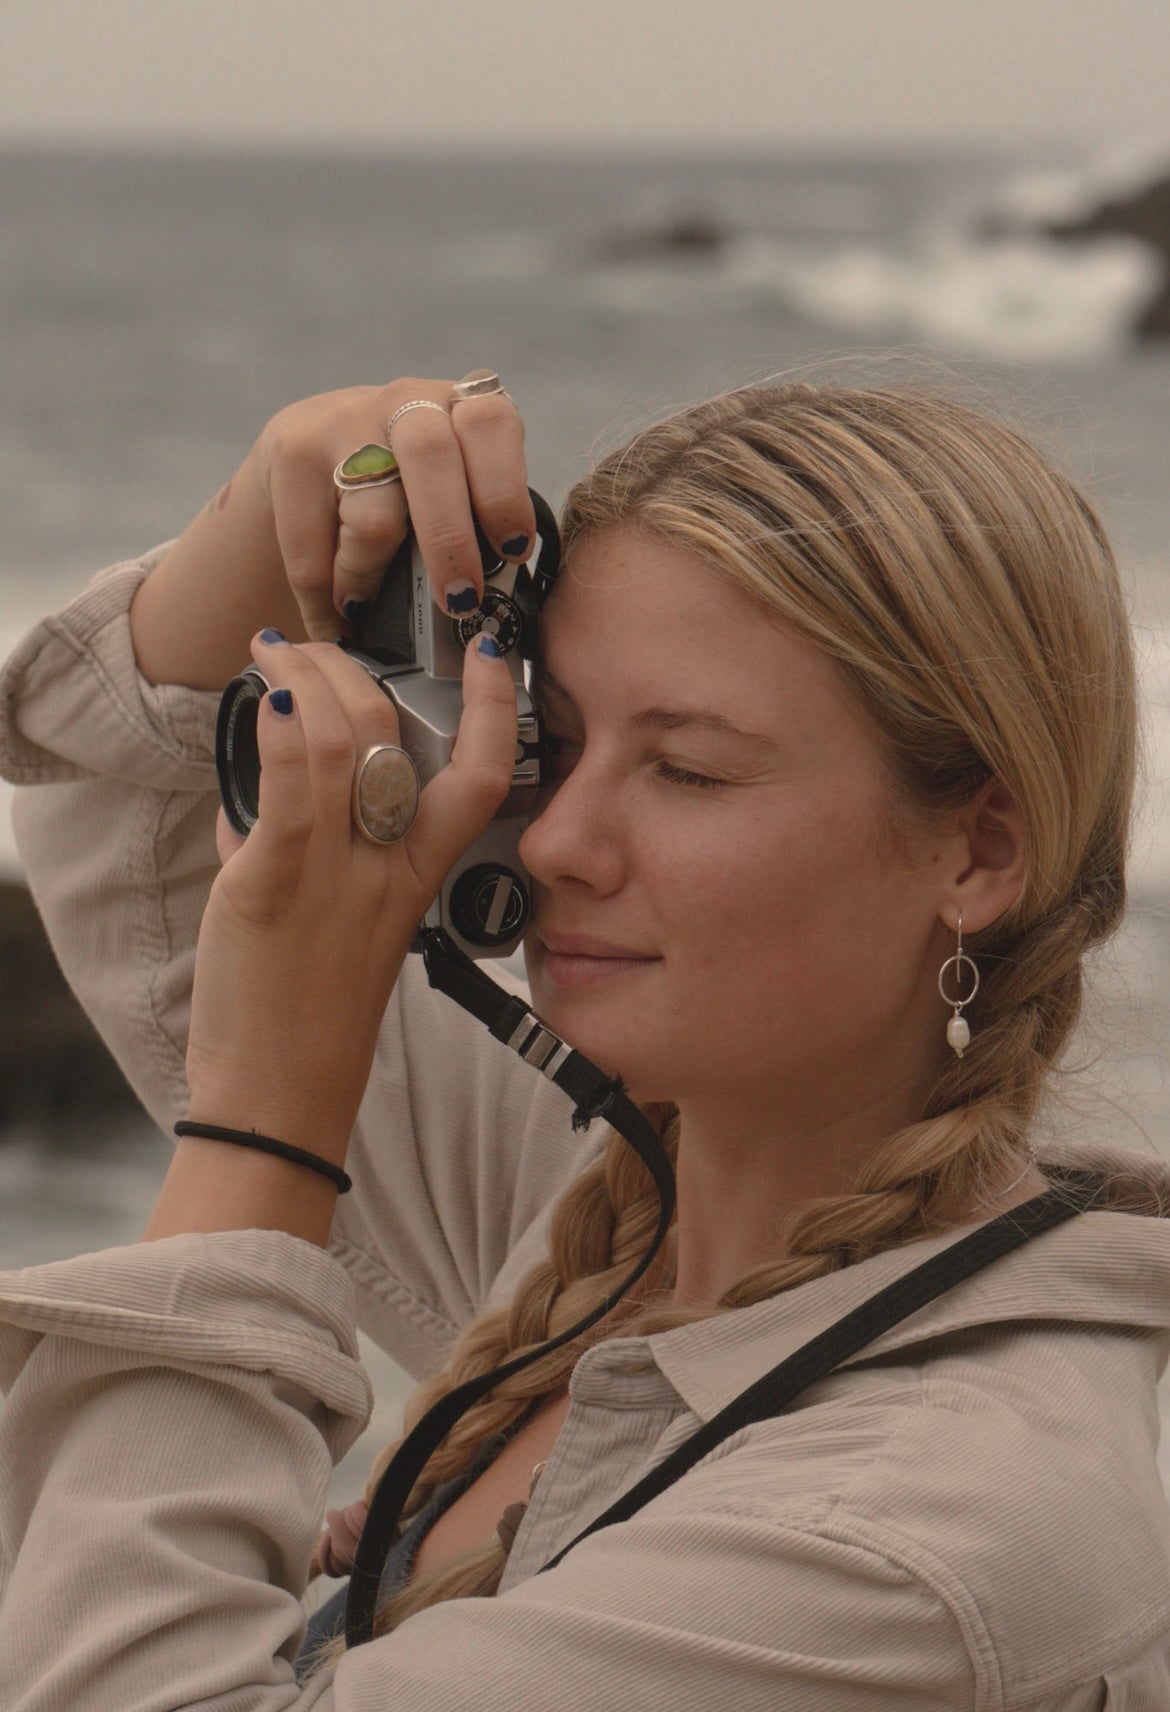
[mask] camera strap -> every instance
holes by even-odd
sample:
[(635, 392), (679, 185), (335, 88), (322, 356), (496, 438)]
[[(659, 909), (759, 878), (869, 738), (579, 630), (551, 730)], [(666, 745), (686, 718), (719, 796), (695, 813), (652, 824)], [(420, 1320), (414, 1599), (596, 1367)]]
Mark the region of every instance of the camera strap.
[(371, 1639), (382, 1575), (408, 1497), (434, 1451), (465, 1412), (495, 1386), (573, 1340), (605, 1316), (645, 1273), (661, 1246), (672, 1221), (675, 1203), (674, 1171), (657, 1133), (628, 1095), (619, 1078), (611, 1078), (545, 1027), (523, 1000), (506, 992), (456, 946), (443, 929), (421, 928), (413, 947), (422, 953), (429, 982), (488, 1027), (490, 1032), (562, 1089), (573, 1102), (573, 1129), (584, 1130), (594, 1118), (602, 1117), (630, 1143), (647, 1168), (657, 1188), (660, 1203), (658, 1224), (651, 1244), (618, 1288), (575, 1324), (548, 1341), (453, 1389), (437, 1401), (402, 1441), (373, 1494), (352, 1567), (346, 1605), (346, 1645), (351, 1648)]
[(974, 1273), (1047, 1230), (1090, 1208), (1102, 1189), (1102, 1176), (1094, 1171), (1045, 1167), (1063, 1178), (1059, 1185), (981, 1226), (881, 1290), (813, 1338), (738, 1395), (556, 1553), (538, 1573), (554, 1567), (582, 1541), (603, 1528), (628, 1520), (732, 1435), (748, 1425), (782, 1414), (804, 1391), (836, 1369), (887, 1330)]
[[(502, 1381), (573, 1340), (604, 1316), (646, 1272), (670, 1227), (675, 1205), (674, 1171), (655, 1130), (626, 1093), (620, 1079), (609, 1077), (551, 1032), (519, 997), (507, 993), (460, 951), (442, 929), (421, 929), (417, 939), (430, 984), (469, 1011), (496, 1036), (565, 1091), (574, 1103), (573, 1128), (580, 1129), (602, 1116), (633, 1146), (653, 1178), (660, 1197), (659, 1221), (652, 1243), (619, 1288), (580, 1321), (552, 1339), (459, 1386), (439, 1399), (403, 1440), (378, 1484), (356, 1552), (347, 1593), (345, 1628), (347, 1648), (371, 1641), (383, 1569), (409, 1496), (431, 1455), (466, 1410)], [(1002, 1255), (1092, 1206), (1102, 1187), (1098, 1174), (1070, 1169), (1059, 1171), (1061, 1181), (1049, 1191), (981, 1226), (875, 1294), (746, 1389), (584, 1529), (541, 1569), (551, 1568), (592, 1533), (628, 1519), (743, 1426), (781, 1414), (803, 1391), (846, 1361), (889, 1328)]]

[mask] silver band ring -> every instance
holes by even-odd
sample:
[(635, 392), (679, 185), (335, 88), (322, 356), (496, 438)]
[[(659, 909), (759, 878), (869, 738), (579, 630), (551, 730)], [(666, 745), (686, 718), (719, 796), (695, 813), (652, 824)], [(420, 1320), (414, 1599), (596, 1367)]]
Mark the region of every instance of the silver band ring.
[(359, 833), (370, 842), (383, 845), (398, 842), (408, 832), (415, 818), (419, 801), (420, 783), (416, 766), (407, 752), (397, 745), (382, 743), (370, 746), (362, 756), (355, 770), (352, 798), (353, 819)]
[(395, 425), (403, 415), (412, 410), (419, 408), (425, 408), (439, 411), (445, 415), (449, 414), (446, 407), (432, 400), (426, 399), (415, 399), (405, 403), (396, 410), (390, 418), (387, 427), (387, 439), (390, 439)]
[(369, 487), (379, 487), (402, 481), (402, 477), (395, 457), (390, 448), (376, 443), (366, 443), (339, 463), (333, 473), (334, 486), (342, 493)]
[(452, 386), (452, 404), (470, 399), (501, 394), (507, 396), (499, 376), (493, 371), (482, 368), (471, 371)]

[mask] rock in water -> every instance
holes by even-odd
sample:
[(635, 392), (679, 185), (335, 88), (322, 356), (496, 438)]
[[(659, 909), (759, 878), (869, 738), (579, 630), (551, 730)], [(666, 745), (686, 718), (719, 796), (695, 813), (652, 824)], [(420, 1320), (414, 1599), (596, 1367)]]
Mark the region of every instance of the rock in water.
[(0, 1125), (32, 1121), (49, 1124), (97, 1119), (104, 1123), (124, 1115), (141, 1119), (143, 1110), (62, 975), (31, 897), (23, 883), (0, 880), (0, 1100)]

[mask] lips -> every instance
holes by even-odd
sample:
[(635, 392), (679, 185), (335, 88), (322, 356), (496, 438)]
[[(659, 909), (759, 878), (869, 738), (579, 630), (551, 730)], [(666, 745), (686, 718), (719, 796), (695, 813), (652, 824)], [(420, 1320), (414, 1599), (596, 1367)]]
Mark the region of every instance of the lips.
[(550, 932), (540, 929), (538, 936), (546, 951), (552, 955), (630, 961), (644, 961), (657, 960), (657, 954), (614, 942), (605, 941), (588, 935)]
[(534, 978), (560, 990), (604, 986), (636, 976), (662, 961), (660, 956), (619, 942), (606, 940), (590, 935), (542, 931), (538, 933), (541, 952), (534, 970)]

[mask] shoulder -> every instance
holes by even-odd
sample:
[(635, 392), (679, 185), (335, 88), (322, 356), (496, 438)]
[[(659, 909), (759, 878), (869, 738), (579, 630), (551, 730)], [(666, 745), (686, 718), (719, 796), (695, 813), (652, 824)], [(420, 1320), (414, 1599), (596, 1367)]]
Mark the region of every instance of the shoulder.
[[(676, 1492), (675, 1504), (747, 1518), (774, 1530), (779, 1554), (792, 1552), (794, 1527), (804, 1539), (883, 1562), (890, 1574), (905, 1574), (949, 1611), (975, 1660), (1001, 1682), (1007, 1704), (1022, 1704), (1133, 1663), (1170, 1633), (1170, 1518), (1156, 1463), (1157, 1407), (1151, 1377), (1125, 1335), (1099, 1326), (1020, 1324), (979, 1328), (839, 1372), (811, 1389), (790, 1414), (750, 1429), (694, 1472), (692, 1493)], [(1158, 1668), (1170, 1673), (1170, 1650)]]

